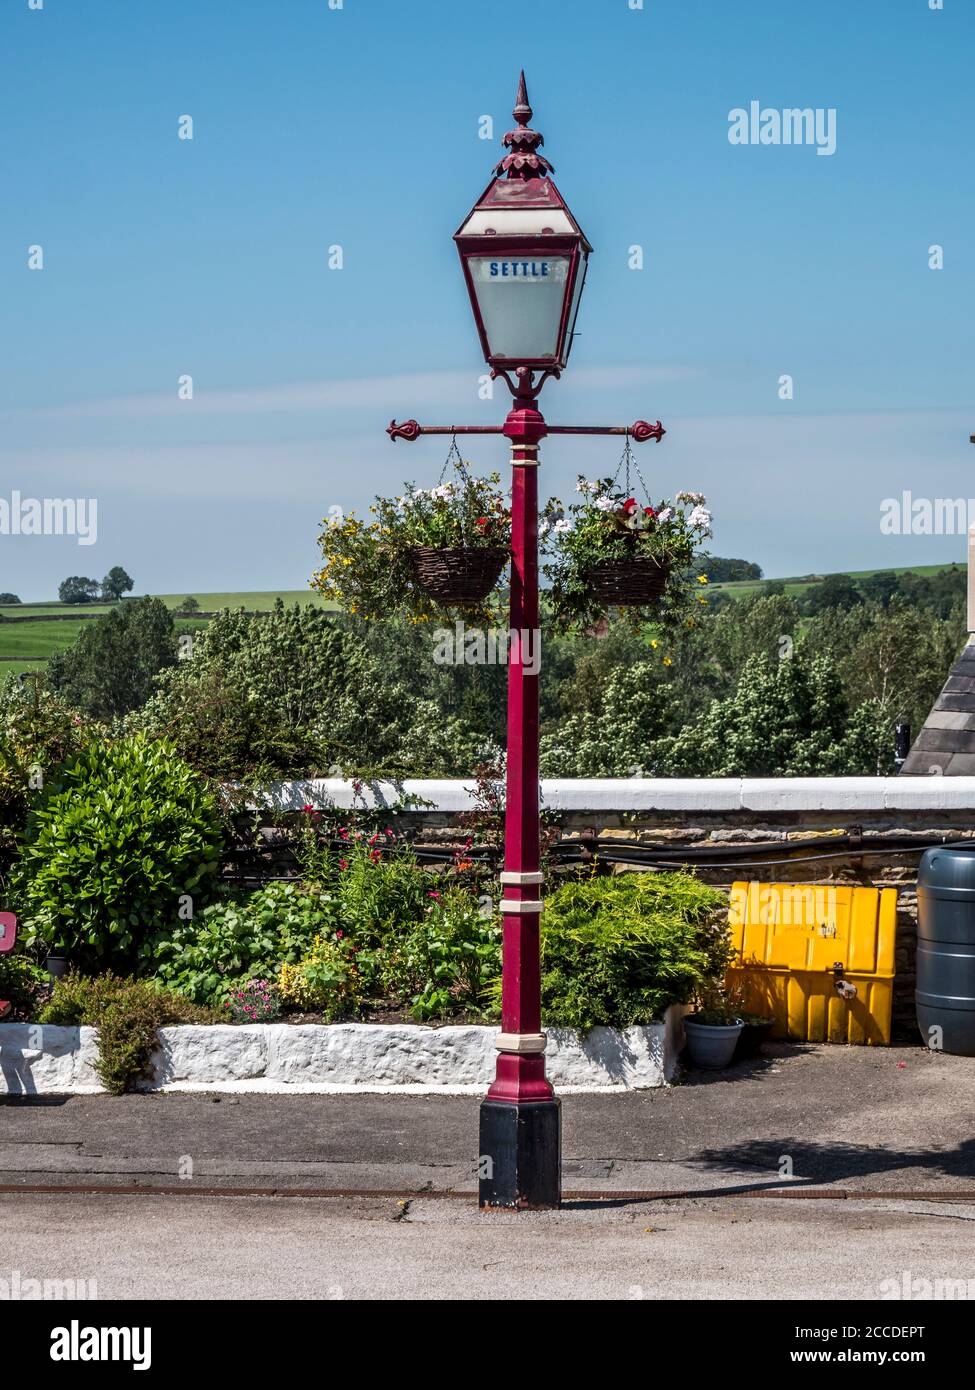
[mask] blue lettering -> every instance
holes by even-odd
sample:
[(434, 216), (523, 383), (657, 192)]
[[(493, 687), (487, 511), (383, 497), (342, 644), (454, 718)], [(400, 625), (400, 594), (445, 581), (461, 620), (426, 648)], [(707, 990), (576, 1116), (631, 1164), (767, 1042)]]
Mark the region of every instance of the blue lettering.
[(491, 277), (496, 277), (498, 273), (498, 262), (490, 262), (490, 273)]

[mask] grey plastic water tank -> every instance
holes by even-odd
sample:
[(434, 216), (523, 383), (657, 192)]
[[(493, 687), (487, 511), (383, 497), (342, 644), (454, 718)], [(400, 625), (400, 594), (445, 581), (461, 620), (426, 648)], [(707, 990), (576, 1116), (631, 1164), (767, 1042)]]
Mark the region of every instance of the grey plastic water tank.
[(921, 858), (918, 874), (918, 908), (916, 1006), (918, 1026), (926, 1044), (954, 1055), (975, 1056), (975, 842), (963, 842), (927, 850)]

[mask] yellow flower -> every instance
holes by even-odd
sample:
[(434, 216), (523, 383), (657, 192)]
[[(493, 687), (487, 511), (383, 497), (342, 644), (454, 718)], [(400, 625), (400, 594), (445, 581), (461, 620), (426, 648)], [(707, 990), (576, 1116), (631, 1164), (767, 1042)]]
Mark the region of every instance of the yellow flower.
[(662, 663), (663, 665), (668, 666), (672, 665), (672, 660), (668, 657), (664, 657)]
[(650, 644), (652, 648), (656, 649), (659, 644), (656, 639), (652, 639)]
[(697, 577), (697, 582), (704, 585), (708, 585), (709, 581), (707, 574), (702, 574)]

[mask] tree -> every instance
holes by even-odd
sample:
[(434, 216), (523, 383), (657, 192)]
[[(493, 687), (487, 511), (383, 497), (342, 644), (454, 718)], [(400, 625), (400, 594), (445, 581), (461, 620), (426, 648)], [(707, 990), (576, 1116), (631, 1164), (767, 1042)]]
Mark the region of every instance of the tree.
[(705, 573), (712, 583), (735, 582), (763, 579), (763, 570), (758, 564), (741, 559), (712, 556), (701, 556), (695, 563), (694, 574)]
[(133, 580), (121, 566), (114, 566), (103, 579), (101, 586), (101, 593), (104, 600), (117, 601), (121, 599), (123, 593), (132, 591), (134, 584)]
[(652, 775), (703, 777), (766, 776), (812, 776), (834, 771), (835, 751), (845, 732), (846, 708), (836, 664), (823, 655), (808, 659), (800, 647), (790, 659), (778, 659), (762, 654), (748, 659), (731, 697), (716, 701), (698, 724), (686, 728), (677, 735), (659, 739), (648, 755)]
[(187, 596), (180, 606), (181, 611), (185, 613), (194, 613), (199, 612), (200, 608), (199, 600), (193, 596)]
[(863, 602), (863, 594), (853, 579), (848, 574), (831, 574), (824, 577), (822, 582), (812, 587), (806, 595), (806, 612), (812, 616), (833, 608), (850, 609)]
[(72, 648), (55, 654), (48, 663), (48, 681), (51, 687), (81, 711), (96, 719), (108, 719), (126, 714), (144, 704), (153, 690), (155, 678), (160, 671), (176, 664), (177, 652), (173, 619), (165, 605), (157, 598), (145, 597), (110, 612), (104, 618), (88, 623)]
[(66, 604), (77, 604), (94, 602), (98, 600), (100, 588), (98, 581), (87, 577), (73, 576), (64, 580), (59, 586), (58, 593), (59, 601)]
[(542, 739), (541, 762), (543, 775), (557, 777), (621, 777), (650, 775), (648, 770), (653, 742), (670, 723), (676, 703), (674, 690), (661, 679), (661, 668), (655, 663), (644, 661), (633, 665), (615, 667), (606, 683), (601, 710), (598, 715), (584, 711), (568, 717), (556, 731)]
[(21, 602), (20, 598), (16, 595), (12, 593), (0, 593), (0, 605), (4, 606), (20, 604)]

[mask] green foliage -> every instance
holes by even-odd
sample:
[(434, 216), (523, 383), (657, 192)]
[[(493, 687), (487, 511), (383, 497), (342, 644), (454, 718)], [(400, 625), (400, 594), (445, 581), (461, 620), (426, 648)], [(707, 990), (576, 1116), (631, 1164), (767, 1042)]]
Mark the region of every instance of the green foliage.
[(13, 606), (21, 603), (20, 599), (17, 595), (10, 592), (2, 592), (0, 595), (0, 606)]
[(58, 590), (59, 601), (66, 604), (74, 604), (92, 602), (98, 600), (100, 587), (97, 580), (91, 578), (79, 576), (71, 576), (62, 581)]
[(706, 574), (711, 583), (719, 583), (761, 580), (764, 574), (760, 565), (740, 559), (702, 555), (695, 558), (694, 571)]
[(702, 719), (679, 734), (660, 739), (652, 751), (652, 764), (657, 775), (696, 777), (771, 776), (821, 776), (830, 765), (842, 761), (836, 747), (842, 743), (847, 710), (835, 664), (825, 655), (808, 659), (800, 648), (791, 659), (778, 660), (763, 654), (748, 659), (731, 697), (714, 702)]
[(598, 624), (606, 605), (593, 594), (588, 575), (596, 565), (609, 561), (625, 562), (652, 557), (669, 570), (665, 592), (658, 606), (648, 610), (626, 609), (626, 618), (636, 625), (649, 619), (673, 622), (684, 615), (693, 581), (686, 574), (699, 544), (710, 534), (711, 520), (703, 494), (679, 492), (674, 502), (662, 501), (656, 506), (642, 505), (619, 490), (611, 478), (590, 482), (581, 476), (576, 487), (583, 500), (568, 507), (568, 515), (554, 523), (545, 538), (554, 558), (543, 570), (551, 582), (550, 599), (559, 628), (583, 630)]
[(177, 920), (181, 897), (203, 901), (217, 869), (222, 843), (219, 811), (214, 795), (168, 745), (135, 737), (112, 744), (92, 744), (63, 768), (30, 814), (18, 876), (22, 913), (31, 935), (78, 961), (132, 962), (146, 936)]
[(79, 753), (94, 736), (94, 726), (62, 700), (45, 689), (39, 677), (23, 683), (12, 677), (0, 683), (0, 850), (12, 851), (25, 824), (29, 806), (41, 796), (45, 785), (64, 761)]
[(340, 930), (329, 936), (319, 935), (315, 937), (308, 951), (297, 964), (282, 963), (277, 978), (277, 990), (285, 1003), (303, 1011), (315, 1011), (322, 1014), (326, 1022), (355, 1015), (360, 1010), (363, 1000), (364, 978), (362, 968), (367, 958)]
[(195, 613), (200, 611), (201, 606), (198, 599), (191, 595), (184, 598), (179, 606), (182, 612)]
[(93, 978), (70, 972), (55, 982), (52, 998), (41, 1012), (39, 1022), (47, 1024), (73, 1026), (88, 1025), (99, 1029), (99, 1056), (95, 1069), (105, 1089), (116, 1096), (135, 1088), (146, 1079), (159, 1028), (170, 1024), (211, 1023), (219, 1020), (211, 1013), (198, 1008), (185, 999), (158, 989), (152, 982), (120, 977), (108, 972)]
[(5, 1000), (13, 1006), (7, 1020), (28, 1019), (33, 1016), (48, 980), (46, 972), (21, 951), (0, 954), (0, 1000)]
[(77, 708), (93, 718), (106, 720), (123, 715), (145, 703), (153, 689), (155, 679), (160, 671), (177, 663), (176, 641), (171, 613), (158, 598), (145, 597), (131, 602), (85, 625), (74, 646), (53, 655), (48, 664), (48, 681), (52, 688)]
[(684, 873), (628, 873), (567, 884), (548, 897), (542, 920), (542, 1003), (544, 1023), (586, 1030), (599, 1025), (624, 1027), (656, 1021), (671, 1003), (688, 1001), (706, 981), (722, 974), (731, 957), (726, 896)]
[(293, 882), (272, 882), (249, 894), (228, 894), (196, 913), (190, 920), (167, 926), (143, 945), (141, 968), (154, 974), (163, 984), (200, 1004), (224, 1005), (243, 980), (275, 976), (281, 963), (297, 964), (307, 953), (316, 935), (335, 929), (341, 922), (339, 898), (317, 889), (311, 890)]
[(121, 566), (116, 565), (110, 569), (101, 584), (101, 595), (103, 599), (114, 601), (120, 600), (123, 594), (132, 590), (134, 586), (134, 581)]
[(604, 688), (599, 717), (585, 711), (567, 717), (556, 732), (541, 740), (541, 770), (544, 777), (618, 777), (647, 776), (654, 741), (663, 735), (675, 712), (675, 696), (658, 665), (643, 661), (630, 666), (617, 666), (612, 669)]
[[(410, 613), (415, 621), (428, 621), (440, 607), (418, 587), (410, 551), (418, 547), (478, 549), (498, 548), (506, 552), (510, 546), (510, 510), (496, 473), (482, 479), (471, 475), (464, 463), (455, 464), (456, 479), (425, 491), (406, 483), (401, 498), (378, 497), (370, 510), (376, 519), (368, 524), (352, 514), (325, 522), (319, 541), (324, 565), (312, 578), (313, 586), (352, 615), (379, 620), (396, 611)], [(483, 608), (467, 610), (473, 619), (489, 616)]]
[(501, 928), (496, 912), (483, 913), (479, 901), (462, 889), (454, 888), (435, 894), (426, 914), (400, 937), (389, 940), (381, 969), (383, 989), (394, 999), (408, 1003), (412, 1016), (419, 1021), (445, 1017), (462, 1010), (469, 1013), (483, 1009), (486, 987), (499, 975), (501, 966)]

